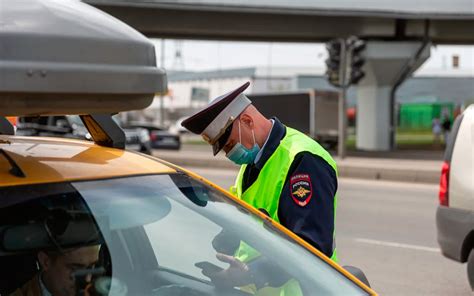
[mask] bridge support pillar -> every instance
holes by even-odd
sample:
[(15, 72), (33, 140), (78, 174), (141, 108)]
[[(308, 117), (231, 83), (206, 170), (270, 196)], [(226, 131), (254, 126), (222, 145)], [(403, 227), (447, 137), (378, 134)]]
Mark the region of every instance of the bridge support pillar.
[(389, 42), (369, 41), (365, 52), (366, 62), (364, 69), (366, 76), (362, 79), (357, 87), (357, 107), (356, 130), (356, 147), (361, 150), (376, 151), (387, 151), (394, 148), (394, 137), (396, 129), (396, 123), (394, 111), (395, 104), (394, 96), (392, 97), (392, 90), (400, 85), (402, 81), (423, 64), (430, 55), (430, 44), (423, 44), (420, 42)]

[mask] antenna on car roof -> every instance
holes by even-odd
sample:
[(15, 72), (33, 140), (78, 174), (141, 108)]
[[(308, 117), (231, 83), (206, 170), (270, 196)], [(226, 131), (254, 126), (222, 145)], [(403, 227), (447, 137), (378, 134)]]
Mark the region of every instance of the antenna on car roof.
[(80, 115), (81, 119), (91, 136), (94, 142), (99, 145), (102, 146), (114, 148), (125, 149), (125, 143), (126, 139), (124, 131), (120, 127), (112, 118), (112, 115), (108, 114), (90, 114), (86, 115)]
[(11, 124), (9, 120), (4, 117), (0, 117), (0, 134), (9, 135), (14, 135), (15, 132), (14, 129), (13, 125)]

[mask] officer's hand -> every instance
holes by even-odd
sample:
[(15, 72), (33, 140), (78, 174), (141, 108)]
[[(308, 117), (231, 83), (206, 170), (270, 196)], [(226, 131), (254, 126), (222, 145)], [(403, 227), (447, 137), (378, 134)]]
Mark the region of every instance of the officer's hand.
[(217, 259), (230, 265), (227, 269), (216, 272), (205, 270), (202, 271), (203, 274), (211, 279), (214, 284), (218, 287), (230, 287), (243, 286), (251, 283), (251, 278), (248, 266), (236, 258), (235, 257), (219, 253), (216, 254)]

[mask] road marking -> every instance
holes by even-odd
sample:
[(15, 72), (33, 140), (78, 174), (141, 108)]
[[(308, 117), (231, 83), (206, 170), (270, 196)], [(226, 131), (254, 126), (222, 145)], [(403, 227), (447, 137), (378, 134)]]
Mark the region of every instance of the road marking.
[(382, 180), (354, 178), (348, 177), (338, 177), (341, 182), (342, 186), (347, 185), (368, 185), (373, 187), (394, 188), (400, 189), (401, 188), (407, 188), (417, 190), (432, 190), (437, 192), (439, 186), (438, 184), (410, 182), (406, 181)]
[(422, 251), (435, 252), (439, 253), (440, 249), (439, 248), (435, 248), (423, 246), (406, 244), (393, 242), (382, 241), (369, 239), (361, 238), (356, 238), (355, 241), (359, 242), (364, 243), (383, 246), (395, 247)]

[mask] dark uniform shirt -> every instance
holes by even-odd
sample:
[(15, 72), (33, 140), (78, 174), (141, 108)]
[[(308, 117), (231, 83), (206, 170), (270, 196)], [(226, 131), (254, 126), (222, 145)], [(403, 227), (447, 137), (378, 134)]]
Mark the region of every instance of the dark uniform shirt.
[[(303, 152), (296, 155), (289, 169), (279, 201), (278, 216), (281, 224), (302, 238), (329, 257), (332, 255), (333, 247), (334, 217), (334, 197), (337, 190), (337, 179), (335, 171), (324, 159), (309, 152)], [(267, 141), (261, 152), (261, 156), (255, 164), (248, 165), (244, 173), (242, 188), (243, 192), (255, 182), (261, 170), (266, 162), (275, 151), (286, 133), (285, 126), (276, 118), (274, 118), (274, 124)], [(312, 196), (310, 201), (304, 206), (298, 205), (291, 195), (290, 181), (291, 177), (298, 174), (308, 175), (311, 183)]]

